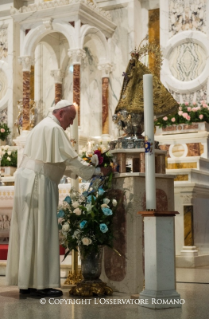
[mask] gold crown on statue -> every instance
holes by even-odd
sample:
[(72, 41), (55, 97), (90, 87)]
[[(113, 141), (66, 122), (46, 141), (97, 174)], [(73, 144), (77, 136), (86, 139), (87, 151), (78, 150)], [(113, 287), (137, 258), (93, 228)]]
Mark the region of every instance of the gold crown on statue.
[(132, 58), (133, 60), (133, 58), (138, 60), (139, 56), (139, 49), (138, 51), (135, 47), (135, 50), (131, 51), (130, 54)]

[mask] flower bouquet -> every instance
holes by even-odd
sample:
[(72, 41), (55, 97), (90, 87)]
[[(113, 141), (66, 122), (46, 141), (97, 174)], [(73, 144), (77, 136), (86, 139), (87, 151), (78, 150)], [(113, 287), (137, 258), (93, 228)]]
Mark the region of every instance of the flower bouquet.
[(109, 190), (110, 190), (112, 183), (112, 172), (109, 176), (103, 177), (96, 177), (92, 179), (88, 189), (81, 194), (72, 189), (69, 196), (66, 197), (61, 207), (59, 207), (58, 218), (58, 223), (60, 231), (61, 243), (67, 250), (66, 251), (65, 258), (71, 250), (77, 250), (78, 245), (83, 252), (85, 256), (93, 252), (97, 253), (100, 246), (106, 245), (107, 246), (113, 248), (113, 219), (117, 205), (117, 201), (111, 197)]
[(205, 122), (209, 123), (209, 103), (204, 102), (206, 101), (202, 101), (199, 105), (195, 102), (191, 104), (187, 102), (184, 103), (179, 105), (179, 108), (177, 113), (166, 116), (156, 119), (155, 120), (155, 126), (164, 127), (168, 126), (181, 124), (183, 123), (190, 124), (196, 122)]
[(8, 166), (17, 167), (17, 153), (16, 149), (14, 152), (12, 149), (10, 149), (9, 145), (4, 145), (6, 146), (1, 146), (0, 149), (1, 165), (2, 166)]
[(6, 123), (0, 123), (0, 140), (4, 141), (10, 133), (11, 133), (9, 128)]
[(111, 153), (109, 153), (109, 149), (107, 150), (105, 150), (102, 146), (98, 146), (98, 144), (93, 151), (87, 152), (83, 152), (81, 156), (82, 160), (94, 166), (99, 167), (108, 167), (113, 165), (113, 157)]

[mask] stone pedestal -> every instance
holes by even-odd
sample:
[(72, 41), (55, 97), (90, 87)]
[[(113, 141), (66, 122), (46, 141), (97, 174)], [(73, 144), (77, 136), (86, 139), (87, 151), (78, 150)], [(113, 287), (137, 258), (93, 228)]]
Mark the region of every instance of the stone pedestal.
[[(175, 290), (176, 283), (175, 272), (175, 243), (174, 220), (174, 216), (176, 212), (153, 212), (150, 217), (146, 216), (146, 212), (140, 212), (144, 217), (144, 227), (145, 245), (144, 249), (145, 253), (145, 287), (139, 295), (140, 299), (146, 300), (146, 303), (139, 304), (142, 306), (155, 309), (160, 308), (164, 308), (181, 307), (180, 295)], [(162, 213), (165, 213), (164, 217)]]
[[(119, 208), (116, 215), (115, 232), (117, 238), (114, 247), (125, 256), (125, 258), (117, 255), (117, 253), (112, 250), (108, 249), (104, 251), (103, 267), (101, 279), (115, 291), (131, 294), (136, 294), (142, 291), (144, 278), (143, 271), (143, 234), (142, 217), (137, 214), (139, 210), (145, 210), (146, 201), (145, 186), (145, 173), (122, 173), (120, 174), (115, 174), (114, 181), (114, 189), (118, 189), (122, 192), (119, 199), (125, 197), (124, 204), (120, 204)], [(172, 176), (163, 174), (156, 174), (156, 189), (157, 209), (161, 211), (172, 210), (174, 209), (174, 184)], [(152, 238), (152, 233), (148, 235)]]
[(156, 129), (155, 139), (160, 142), (160, 149), (167, 151), (167, 160), (166, 173), (173, 174), (174, 178), (175, 209), (180, 213), (175, 217), (176, 246), (176, 266), (183, 268), (203, 266), (209, 265), (209, 234), (206, 226), (208, 223), (208, 212), (209, 200), (208, 196), (209, 188), (209, 124), (204, 122), (189, 125), (185, 124), (175, 125), (160, 129)]
[[(132, 171), (135, 172), (141, 172), (141, 173), (145, 172), (145, 153), (144, 148), (136, 148), (132, 149), (119, 149), (111, 150), (111, 153), (115, 155), (117, 160), (117, 164), (119, 165), (119, 172), (121, 173), (125, 173), (126, 171), (126, 163), (129, 158), (132, 162)], [(155, 169), (156, 173), (165, 174), (165, 161), (166, 151), (158, 150), (156, 148), (155, 153)]]

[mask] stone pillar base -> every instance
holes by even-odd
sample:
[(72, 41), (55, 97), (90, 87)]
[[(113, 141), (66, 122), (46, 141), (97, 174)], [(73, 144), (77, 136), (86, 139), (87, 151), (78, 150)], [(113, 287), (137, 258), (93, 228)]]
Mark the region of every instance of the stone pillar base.
[(139, 297), (140, 301), (139, 305), (144, 307), (156, 309), (168, 308), (181, 307), (181, 305), (185, 303), (184, 299), (180, 299), (180, 295), (174, 290), (170, 290), (166, 291), (165, 290), (161, 291), (154, 291), (145, 289), (140, 293)]
[(184, 256), (192, 257), (194, 256), (198, 256), (198, 251), (196, 247), (197, 246), (183, 246), (183, 249), (181, 251), (181, 255)]

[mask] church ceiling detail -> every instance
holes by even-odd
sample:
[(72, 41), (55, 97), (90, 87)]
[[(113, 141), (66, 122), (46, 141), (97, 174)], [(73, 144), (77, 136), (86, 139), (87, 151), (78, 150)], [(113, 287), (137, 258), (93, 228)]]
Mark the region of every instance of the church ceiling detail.
[(169, 33), (170, 37), (171, 37), (180, 32), (188, 30), (195, 30), (200, 31), (206, 33), (206, 0), (170, 0), (169, 3)]

